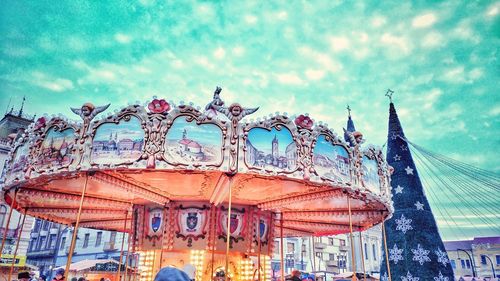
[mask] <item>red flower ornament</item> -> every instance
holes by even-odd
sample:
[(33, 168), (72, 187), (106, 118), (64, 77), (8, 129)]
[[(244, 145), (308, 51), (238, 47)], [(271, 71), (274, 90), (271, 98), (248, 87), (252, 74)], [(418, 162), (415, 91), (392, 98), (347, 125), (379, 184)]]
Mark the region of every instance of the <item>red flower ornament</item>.
[(148, 105), (148, 109), (153, 113), (165, 113), (170, 110), (170, 106), (168, 102), (167, 102), (163, 99), (157, 100), (159, 99), (153, 99)]
[(303, 115), (299, 115), (295, 120), (295, 124), (299, 127), (307, 129), (311, 129), (314, 123), (312, 119), (308, 116)]
[(38, 118), (35, 124), (34, 130), (38, 130), (45, 127), (46, 125), (46, 119), (43, 117), (39, 117), (41, 118)]

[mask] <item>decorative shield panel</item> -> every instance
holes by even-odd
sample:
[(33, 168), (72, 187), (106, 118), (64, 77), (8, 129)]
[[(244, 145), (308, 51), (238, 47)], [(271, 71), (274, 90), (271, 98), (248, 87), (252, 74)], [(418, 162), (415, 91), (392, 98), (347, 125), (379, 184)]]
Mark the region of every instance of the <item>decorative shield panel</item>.
[(247, 165), (253, 167), (278, 170), (291, 171), (295, 169), (297, 164), (297, 148), (296, 144), (293, 140), (291, 132), (283, 126), (279, 130), (274, 127), (270, 130), (260, 128), (254, 128), (250, 130), (246, 142), (246, 146), (247, 150), (245, 158)]
[[(244, 209), (239, 209), (233, 208), (231, 209), (230, 224), (230, 230), (229, 228), (230, 237), (236, 241), (243, 240), (244, 232), (245, 221), (246, 217)], [(228, 210), (222, 206), (220, 216), (219, 222), (221, 233), (220, 237), (225, 239), (227, 235), (228, 231), (227, 230), (227, 226)]]
[(145, 216), (147, 229), (146, 232), (146, 238), (153, 242), (153, 245), (157, 239), (158, 241), (162, 235), (163, 231), (164, 219), (164, 209), (159, 207), (155, 207), (157, 208), (153, 208), (147, 209), (146, 218)]
[(203, 124), (199, 125), (194, 122), (188, 122), (186, 118), (181, 116), (176, 118), (171, 128), (169, 129), (165, 138), (165, 156), (170, 162), (190, 165), (188, 164), (198, 163), (208, 165), (219, 165), (222, 161), (222, 132), (220, 128), (213, 124)]
[(193, 239), (198, 240), (200, 238), (205, 238), (206, 232), (205, 227), (206, 229), (208, 207), (204, 205), (203, 207), (188, 207), (184, 208), (182, 205), (177, 208), (178, 210), (177, 221), (178, 229), (176, 232), (177, 237), (181, 237), (184, 240), (188, 239), (188, 247), (191, 247)]
[(350, 163), (348, 151), (342, 145), (333, 145), (331, 142), (327, 141), (324, 135), (320, 135), (317, 140), (314, 150), (313, 159), (314, 167), (319, 176), (332, 181), (344, 183), (350, 182)]
[(114, 164), (131, 163), (139, 159), (142, 154), (144, 142), (144, 131), (142, 128), (140, 120), (135, 117), (130, 117), (130, 121), (125, 121), (128, 119), (121, 120), (118, 124), (110, 123), (104, 123), (97, 128), (92, 144), (92, 161), (97, 164)]
[(50, 128), (47, 133), (46, 136), (41, 145), (40, 152), (37, 158), (37, 164), (41, 166), (47, 167), (54, 166), (65, 166), (70, 164), (72, 160), (72, 151), (75, 144), (75, 131), (72, 129), (68, 129), (61, 131), (56, 130), (55, 128)]
[(378, 171), (377, 161), (373, 159), (368, 158), (367, 156), (363, 156), (362, 167), (363, 178), (363, 182), (364, 186), (374, 192), (379, 192), (380, 190), (380, 177)]
[(254, 222), (254, 230), (255, 228), (254, 238), (255, 242), (258, 242), (259, 236), (260, 234), (260, 240), (262, 244), (267, 244), (268, 242), (268, 236), (270, 224), (269, 222), (269, 218), (261, 216), (262, 217), (257, 217)]

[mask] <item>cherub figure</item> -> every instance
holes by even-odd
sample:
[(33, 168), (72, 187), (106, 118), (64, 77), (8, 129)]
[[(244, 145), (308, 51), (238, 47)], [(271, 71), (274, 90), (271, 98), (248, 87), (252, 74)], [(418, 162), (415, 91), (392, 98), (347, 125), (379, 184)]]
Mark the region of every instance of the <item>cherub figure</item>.
[(92, 119), (98, 114), (102, 112), (107, 109), (110, 105), (111, 104), (109, 104), (102, 106), (97, 107), (95, 106), (91, 103), (86, 103), (82, 105), (80, 109), (76, 108), (71, 108), (72, 111), (83, 119), (84, 123), (85, 124), (89, 124)]
[(216, 110), (222, 113), (227, 116), (230, 120), (234, 122), (234, 121), (238, 122), (246, 116), (255, 112), (259, 109), (259, 107), (255, 108), (246, 109), (241, 106), (241, 105), (237, 103), (232, 103), (228, 108), (220, 106), (215, 106)]

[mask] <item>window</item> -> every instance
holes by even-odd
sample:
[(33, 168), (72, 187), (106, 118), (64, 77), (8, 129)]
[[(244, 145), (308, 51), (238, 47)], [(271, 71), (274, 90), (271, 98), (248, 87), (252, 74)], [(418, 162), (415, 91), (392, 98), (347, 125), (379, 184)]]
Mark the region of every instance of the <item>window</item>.
[(66, 238), (67, 237), (62, 237), (60, 245), (60, 250), (63, 250), (65, 248)]
[(46, 236), (41, 236), (39, 239), (37, 247), (37, 250), (40, 250), (42, 248), (46, 241)]
[(330, 253), (329, 256), (329, 260), (332, 261), (335, 259), (335, 255)]
[(334, 244), (334, 238), (328, 238), (328, 244), (331, 246), (335, 245)]
[(368, 252), (367, 245), (368, 244), (364, 243), (364, 249), (365, 255), (365, 259), (368, 260)]
[(113, 230), (110, 234), (110, 238), (109, 242), (112, 243), (114, 243), (116, 239), (116, 232), (114, 231)]
[(40, 230), (41, 225), (41, 221), (40, 219), (36, 219), (35, 225), (34, 227), (34, 231), (37, 232)]
[(471, 267), (471, 265), (469, 260), (464, 261), (466, 262), (466, 266), (469, 270)]
[(51, 234), (49, 237), (48, 247), (47, 248), (51, 249), (55, 247), (56, 240), (56, 236), (55, 234)]
[(101, 245), (102, 236), (102, 232), (100, 231), (101, 232), (97, 232), (97, 236), (95, 246), (97, 247)]
[(373, 259), (376, 260), (377, 260), (377, 254), (375, 244), (372, 244), (372, 249)]
[(294, 253), (295, 251), (295, 244), (290, 242), (287, 242), (287, 252), (285, 253)]
[(461, 267), (464, 268), (465, 268), (465, 260), (460, 260), (461, 262)]
[(496, 255), (496, 265), (500, 265), (500, 255)]
[(43, 228), (42, 226), (43, 230), (48, 230), (49, 224), (49, 222), (48, 221), (44, 221), (43, 224)]
[(486, 263), (486, 256), (485, 255), (481, 255), (481, 264), (485, 265)]
[(316, 257), (320, 258), (318, 259), (323, 259), (323, 253), (321, 252), (317, 252), (316, 255)]
[(36, 243), (36, 238), (34, 238), (30, 240), (29, 249), (29, 251), (34, 251)]
[(453, 269), (456, 269), (456, 261), (454, 260), (450, 260), (451, 265)]
[[(7, 213), (7, 207), (5, 205), (1, 204), (0, 207), (0, 227), (4, 227), (5, 218)], [(6, 228), (8, 227), (6, 226), (5, 226)]]
[(90, 233), (86, 233), (84, 237), (83, 245), (82, 248), (87, 248), (88, 246), (90, 235)]
[(339, 242), (340, 242), (340, 246), (346, 246), (346, 241), (342, 239), (340, 239)]

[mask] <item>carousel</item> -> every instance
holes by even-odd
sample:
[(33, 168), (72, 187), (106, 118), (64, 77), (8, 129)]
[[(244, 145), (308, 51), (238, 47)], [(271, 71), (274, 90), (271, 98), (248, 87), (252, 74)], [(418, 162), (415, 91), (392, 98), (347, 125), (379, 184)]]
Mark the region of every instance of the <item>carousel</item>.
[[(278, 113), (254, 120), (248, 118), (259, 108), (246, 108), (236, 103), (227, 106), (220, 97), (221, 89), (217, 88), (211, 102), (202, 109), (191, 104), (169, 102), (156, 98), (142, 105), (134, 104), (107, 115), (102, 113), (110, 105), (98, 106), (88, 103), (71, 110), (83, 120), (74, 123), (62, 117), (42, 117), (15, 143), (7, 170), (3, 196), (6, 202), (22, 213), (39, 218), (73, 226), (125, 232), (129, 233), (128, 250), (121, 260), (136, 267), (133, 274), (117, 270), (116, 279), (150, 281), (161, 267), (170, 266), (181, 268), (192, 266), (196, 280), (271, 280), (270, 261), (276, 238), (306, 236), (324, 236), (365, 230), (386, 220), (393, 212), (389, 182), (391, 167), (387, 165), (380, 149), (370, 146), (359, 147), (363, 141), (360, 132), (346, 132), (348, 142), (320, 122), (316, 123), (308, 115), (292, 116)], [(70, 265), (77, 231), (73, 231), (66, 270)], [(282, 259), (281, 276), (284, 276), (283, 247), (279, 247)]]

